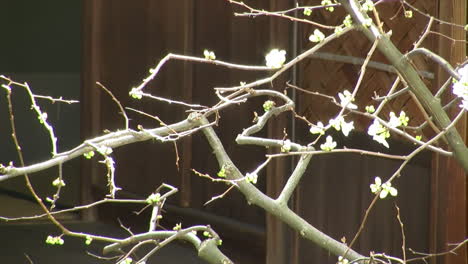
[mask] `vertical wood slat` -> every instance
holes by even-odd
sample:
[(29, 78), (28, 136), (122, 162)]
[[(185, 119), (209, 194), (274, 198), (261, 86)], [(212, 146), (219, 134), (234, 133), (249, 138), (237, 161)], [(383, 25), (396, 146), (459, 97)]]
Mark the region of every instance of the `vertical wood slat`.
[[(462, 242), (467, 236), (467, 225), (468, 221), (467, 214), (468, 205), (467, 200), (467, 181), (465, 172), (454, 160), (436, 154), (433, 156), (432, 185), (431, 213), (430, 248), (431, 252), (443, 252), (450, 248), (447, 244)], [(438, 17), (442, 20), (461, 25), (467, 24), (467, 0), (438, 0)], [(438, 54), (448, 60), (453, 66), (466, 60), (466, 44), (462, 42), (454, 42), (442, 37), (438, 39)], [(458, 264), (467, 263), (468, 260), (467, 251), (462, 249), (458, 251), (458, 255), (449, 254), (432, 260), (432, 263), (454, 263)], [(462, 28), (445, 25), (439, 25), (439, 32), (454, 39), (466, 39), (466, 33)], [(467, 117), (462, 120), (460, 120), (456, 127), (466, 143), (467, 133)], [(437, 83), (436, 87), (440, 87), (448, 77), (447, 73), (439, 68)], [(456, 112), (461, 110), (457, 107), (449, 112), (449, 116), (454, 117)], [(453, 97), (449, 91), (442, 100), (446, 101)]]
[[(192, 148), (192, 138), (190, 137), (182, 141), (182, 146), (181, 161), (181, 169), (180, 200), (179, 202), (181, 207), (189, 207), (191, 199), (191, 182), (192, 172), (191, 174), (193, 149)], [(195, 17), (194, 15), (195, 11), (194, 9), (196, 5), (191, 1), (185, 1), (183, 5), (184, 13), (183, 19), (184, 35), (183, 46), (184, 54), (192, 54), (194, 47), (194, 36), (193, 38)], [(183, 95), (183, 100), (186, 102), (192, 102), (193, 100), (193, 64), (188, 62), (184, 62), (183, 71), (183, 86), (185, 91)]]
[[(100, 113), (100, 93), (95, 87), (95, 82), (100, 79), (100, 73), (99, 69), (100, 61), (100, 57), (95, 48), (100, 42), (100, 33), (98, 30), (100, 22), (100, 13), (102, 6), (100, 1), (85, 0), (83, 2), (82, 37), (82, 61), (81, 94), (80, 98), (81, 106), (81, 135), (83, 140), (95, 135), (99, 131), (101, 126)], [(81, 181), (81, 203), (86, 204), (93, 202), (92, 191), (92, 185), (97, 176), (97, 169), (88, 162), (82, 160)], [(92, 209), (83, 211), (82, 216), (83, 220), (92, 221), (96, 220), (96, 209)]]
[[(292, 244), (294, 236), (290, 229), (287, 229), (286, 225), (271, 215), (267, 214), (266, 217), (266, 263), (275, 264), (292, 263), (293, 244)], [(276, 159), (271, 162), (267, 169), (268, 178), (266, 194), (273, 198), (277, 197), (285, 184), (287, 180), (287, 176), (291, 174), (290, 159)], [(291, 22), (283, 19), (270, 18), (270, 25), (269, 29), (270, 35), (269, 39), (271, 48), (277, 48), (287, 50), (287, 60), (291, 59), (290, 55), (291, 47), (290, 48), (292, 34), (291, 29)], [(289, 135), (291, 133), (290, 112), (277, 117), (268, 123), (268, 138), (284, 138), (284, 128)], [(285, 10), (294, 5), (292, 1), (285, 1), (269, 0), (269, 10)], [(288, 75), (285, 75), (274, 81), (274, 89), (281, 91), (284, 89), (283, 83), (287, 80)], [(288, 135), (288, 139), (294, 136)]]

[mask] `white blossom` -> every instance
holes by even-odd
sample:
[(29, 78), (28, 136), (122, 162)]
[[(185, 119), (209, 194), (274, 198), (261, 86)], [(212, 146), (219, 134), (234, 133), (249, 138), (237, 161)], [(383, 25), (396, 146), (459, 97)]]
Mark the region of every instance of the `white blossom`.
[(404, 125), (402, 126), (407, 126), (409, 121), (409, 118), (404, 111), (401, 111), (399, 116), (397, 117), (395, 113), (394, 112), (390, 112), (390, 116), (389, 125), (390, 127), (394, 128)]
[(354, 123), (353, 121), (349, 122), (346, 122), (342, 116), (340, 116), (334, 119), (330, 119), (329, 124), (333, 127), (338, 131), (342, 131), (342, 133), (346, 136), (348, 136), (350, 131), (354, 129)]
[(373, 140), (374, 140), (380, 143), (386, 147), (389, 148), (389, 143), (385, 140), (390, 137), (390, 134), (387, 128), (380, 124), (380, 122), (376, 119), (375, 118), (373, 124), (370, 125), (368, 129), (368, 134), (371, 136), (373, 136)]
[(341, 125), (342, 133), (346, 136), (348, 136), (350, 131), (354, 129), (354, 123), (353, 121), (349, 122), (345, 122), (344, 119), (341, 123)]
[(281, 68), (286, 60), (286, 52), (285, 50), (273, 49), (266, 55), (266, 66), (274, 69)]
[(465, 109), (466, 110), (468, 110), (468, 100), (463, 100), (461, 105), (459, 106)]
[(382, 199), (386, 198), (388, 195), (389, 194), (392, 196), (397, 196), (398, 192), (396, 188), (392, 187), (391, 182), (388, 181), (382, 184), (381, 178), (379, 177), (375, 177), (375, 181), (374, 183), (370, 185), (371, 192), (375, 194), (379, 193), (379, 197)]
[(349, 260), (345, 258), (344, 258), (341, 256), (339, 256), (338, 260), (338, 264), (348, 264), (349, 262)]
[(395, 114), (394, 112), (390, 112), (390, 119), (388, 123), (389, 123), (390, 127), (396, 128), (397, 127), (401, 125), (401, 123), (399, 119)]
[(353, 109), (353, 110), (358, 108), (357, 105), (353, 104), (354, 98), (352, 98), (352, 94), (347, 90), (344, 90), (343, 94), (342, 92), (338, 93), (338, 97), (340, 98), (340, 105), (349, 109)]
[(404, 111), (401, 111), (399, 116), (400, 124), (403, 126), (407, 126), (409, 121), (409, 118)]
[(377, 176), (374, 181), (375, 181), (374, 184), (371, 184), (370, 187), (372, 193), (378, 193), (376, 192), (380, 191), (382, 182), (381, 183), (381, 178)]
[(342, 116), (332, 119), (329, 120), (329, 124), (333, 127), (335, 128), (335, 130), (339, 131), (341, 130), (340, 119), (343, 119), (343, 117)]
[(458, 70), (458, 72), (460, 76), (460, 80), (455, 82), (453, 85), (453, 94), (459, 97), (462, 98), (462, 104), (459, 106), (467, 110), (468, 110), (468, 64)]
[(382, 189), (379, 196), (382, 199), (386, 198), (389, 193), (392, 196), (397, 196), (398, 192), (396, 188), (392, 187), (390, 182), (385, 182), (387, 183), (382, 184)]
[(321, 144), (320, 148), (325, 151), (330, 151), (334, 149), (336, 147), (337, 143), (333, 141), (333, 138), (329, 135), (328, 137), (327, 135), (326, 142), (322, 144)]
[(258, 179), (258, 175), (255, 173), (247, 173), (246, 175), (246, 179), (247, 181), (253, 183), (251, 184), (256, 184)]
[(315, 29), (313, 34), (309, 36), (309, 41), (317, 43), (323, 41), (325, 39), (325, 35), (318, 29)]
[(291, 141), (288, 139), (283, 142), (283, 146), (281, 148), (281, 152), (288, 152), (290, 151), (292, 146), (291, 145)]
[(318, 125), (312, 125), (310, 129), (310, 133), (314, 134), (318, 134), (323, 135), (325, 133), (324, 129), (324, 125), (323, 123), (319, 121), (317, 124)]
[(216, 58), (216, 56), (214, 52), (212, 51), (206, 50), (205, 48), (204, 53), (205, 60), (206, 59), (211, 60), (215, 60)]
[(370, 0), (366, 0), (362, 5), (362, 7), (363, 11), (368, 12), (368, 11), (372, 11), (374, 8), (374, 3)]

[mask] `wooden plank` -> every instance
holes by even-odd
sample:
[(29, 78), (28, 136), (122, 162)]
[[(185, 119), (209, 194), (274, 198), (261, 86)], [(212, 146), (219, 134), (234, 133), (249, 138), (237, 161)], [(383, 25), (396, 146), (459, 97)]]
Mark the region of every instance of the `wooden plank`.
[[(82, 10), (83, 14), (82, 19), (82, 69), (81, 96), (80, 100), (81, 106), (81, 138), (84, 140), (96, 135), (100, 129), (101, 118), (100, 111), (100, 92), (96, 89), (95, 82), (100, 79), (99, 64), (100, 66), (100, 57), (95, 48), (100, 41), (101, 36), (98, 30), (100, 22), (101, 1), (83, 0)], [(87, 204), (93, 202), (92, 191), (93, 179), (97, 178), (97, 171), (96, 167), (91, 165), (90, 161), (84, 160), (81, 163), (81, 199), (82, 204)], [(93, 221), (97, 218), (96, 209), (84, 210), (81, 215), (83, 220)]]
[[(179, 204), (183, 207), (189, 207), (191, 199), (191, 179), (193, 175), (191, 171), (193, 150), (192, 145), (192, 137), (188, 137), (182, 141), (182, 148), (180, 169), (181, 171), (180, 199)], [(184, 10), (183, 21), (184, 36), (183, 41), (183, 50), (184, 54), (194, 54), (194, 26), (195, 16), (194, 18), (195, 10), (194, 11), (195, 5), (193, 1), (184, 1), (182, 5), (182, 10)], [(185, 61), (183, 68), (183, 86), (185, 91), (183, 94), (183, 102), (193, 102), (193, 84), (194, 80), (193, 73), (193, 64)]]
[[(433, 160), (432, 182), (431, 227), (431, 237), (430, 242), (431, 252), (443, 252), (450, 248), (448, 244), (463, 241), (467, 236), (467, 181), (465, 172), (454, 160), (434, 155)], [(466, 24), (466, 18), (467, 0), (438, 0), (438, 17), (443, 20), (462, 25)], [(453, 65), (455, 65), (466, 60), (466, 47), (464, 42), (454, 42), (442, 37), (438, 39), (438, 53)], [(432, 263), (454, 263), (458, 264), (467, 263), (467, 251), (462, 249), (458, 251), (458, 255), (450, 254), (432, 260)], [(466, 39), (466, 33), (460, 28), (453, 27), (446, 25), (440, 25), (439, 32), (453, 39)], [(466, 145), (467, 122), (466, 118), (458, 123), (456, 127), (463, 137)], [(440, 69), (438, 73), (437, 88), (447, 79), (447, 74)], [(453, 117), (459, 109), (454, 107), (449, 114)], [(454, 97), (449, 93), (443, 98), (444, 102)]]
[[(295, 211), (320, 230), (337, 239), (344, 237), (349, 244), (363, 219), (364, 213), (373, 198), (368, 185), (373, 182), (376, 175), (386, 179), (401, 165), (399, 161), (345, 153), (338, 155), (326, 155), (314, 157), (301, 182), (300, 199)], [(402, 170), (402, 176), (393, 183), (399, 191), (398, 197), (379, 200), (369, 216), (366, 227), (353, 248), (359, 252), (365, 253), (370, 251), (381, 252), (394, 256), (401, 257), (401, 234), (399, 225), (395, 217), (394, 202), (401, 208), (401, 216), (405, 225), (406, 245), (418, 251), (427, 252), (428, 230), (429, 221), (426, 217), (429, 213), (429, 191), (430, 155), (426, 152)], [(298, 263), (335, 263), (337, 258), (306, 240), (301, 239), (298, 244)], [(339, 142), (350, 148), (358, 147), (375, 151), (381, 147), (378, 143), (369, 141), (368, 135), (354, 132), (347, 139), (337, 133), (333, 138), (339, 138)], [(408, 153), (414, 146), (391, 142), (392, 149), (395, 153)], [(303, 131), (299, 138), (309, 137), (307, 129), (304, 127), (298, 131)]]
[[(294, 263), (294, 259), (291, 259), (294, 248), (298, 248), (291, 244), (293, 235), (286, 227), (286, 225), (274, 217), (266, 214), (266, 263), (273, 264)], [(290, 159), (274, 159), (267, 168), (267, 172), (268, 178), (266, 192), (268, 196), (276, 198), (279, 194), (287, 180), (287, 176), (291, 173)], [(291, 59), (291, 52), (290, 39), (293, 35), (291, 30), (292, 23), (288, 20), (273, 18), (269, 18), (269, 33), (270, 31), (269, 42), (270, 48), (277, 48), (287, 50), (287, 60)], [(284, 137), (284, 129), (286, 129), (289, 138), (293, 137), (291, 126), (290, 115), (283, 114), (268, 122), (268, 137), (279, 139)], [(269, 0), (269, 6), (264, 9), (270, 10), (285, 10), (291, 7), (294, 1), (287, 1)], [(284, 86), (283, 83), (289, 78), (288, 75), (284, 75), (273, 83), (274, 89), (278, 90), (282, 90)]]

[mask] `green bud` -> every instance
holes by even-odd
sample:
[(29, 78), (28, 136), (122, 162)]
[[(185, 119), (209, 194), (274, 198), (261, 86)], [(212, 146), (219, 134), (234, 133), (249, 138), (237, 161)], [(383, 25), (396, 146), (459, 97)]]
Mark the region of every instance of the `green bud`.
[(83, 154), (86, 159), (90, 159), (95, 155), (94, 151), (91, 151)]
[(266, 101), (265, 101), (263, 105), (263, 108), (266, 113), (268, 111), (271, 110), (271, 108), (275, 106), (275, 102), (270, 100)]
[(222, 168), (221, 169), (218, 173), (217, 172), (218, 177), (222, 178), (226, 178), (226, 172), (224, 167)]
[(412, 10), (407, 10), (404, 12), (404, 16), (407, 18), (412, 18), (413, 17), (413, 13)]

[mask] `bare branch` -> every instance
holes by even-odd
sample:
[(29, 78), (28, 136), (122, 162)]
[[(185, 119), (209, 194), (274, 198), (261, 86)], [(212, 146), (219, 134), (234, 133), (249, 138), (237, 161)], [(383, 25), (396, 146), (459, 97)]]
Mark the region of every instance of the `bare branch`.
[(276, 203), (280, 204), (282, 206), (286, 206), (288, 201), (296, 188), (298, 185), (303, 175), (306, 170), (312, 156), (311, 154), (302, 154), (298, 162), (295, 169), (292, 173), (287, 182), (285, 186), (276, 200)]
[(119, 108), (121, 112), (120, 112), (124, 118), (125, 122), (125, 128), (126, 130), (129, 129), (129, 120), (125, 110), (118, 99), (114, 96), (112, 92), (99, 82), (96, 82), (96, 84), (100, 87), (106, 92), (108, 93)]

